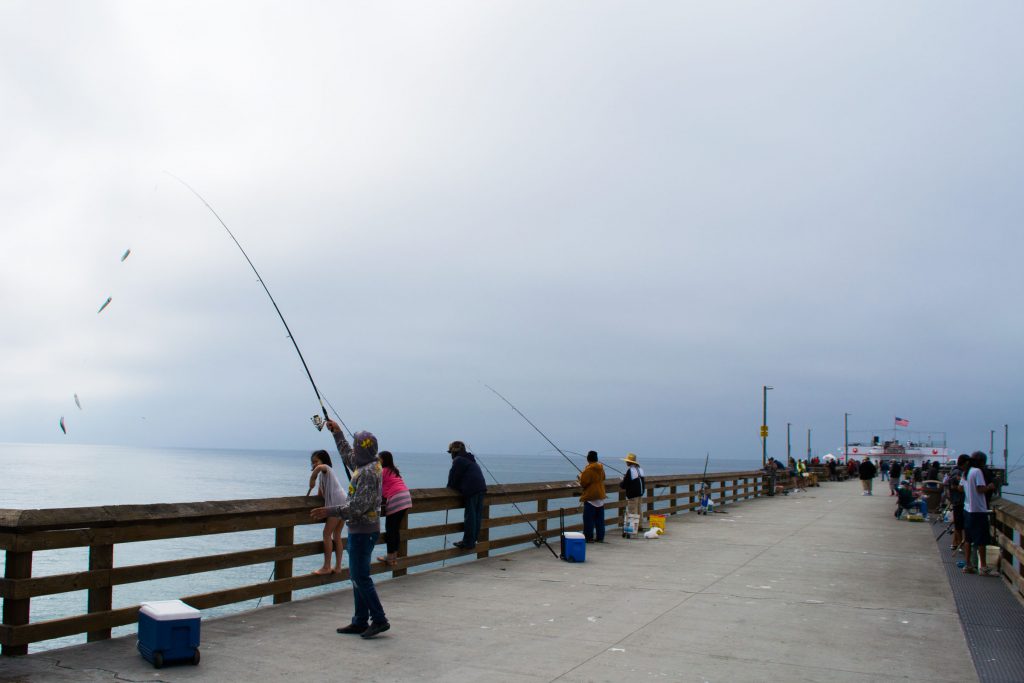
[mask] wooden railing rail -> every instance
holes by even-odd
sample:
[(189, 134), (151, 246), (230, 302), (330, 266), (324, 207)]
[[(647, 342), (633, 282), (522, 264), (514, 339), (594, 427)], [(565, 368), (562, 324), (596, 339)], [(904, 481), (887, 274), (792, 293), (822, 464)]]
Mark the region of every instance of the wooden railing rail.
[(1021, 544), (1024, 539), (1024, 506), (1003, 499), (992, 502), (995, 513), (995, 540), (1000, 549), (999, 570), (1019, 599), (1024, 600), (1024, 549)]
[[(271, 562), (275, 563), (273, 580), (180, 597), (194, 608), (207, 609), (271, 595), (275, 604), (291, 600), (295, 591), (349, 579), (347, 570), (333, 575), (293, 575), (293, 560), (322, 553), (322, 541), (295, 543), (295, 527), (312, 523), (308, 511), (323, 503), (316, 497), (287, 497), (283, 498), (33, 510), (0, 510), (0, 549), (6, 552), (5, 575), (0, 581), (0, 598), (3, 602), (0, 643), (4, 655), (26, 654), (30, 643), (85, 633), (90, 641), (110, 638), (112, 628), (136, 622), (139, 605), (113, 609), (115, 586)], [(491, 532), (530, 521), (544, 539), (557, 538), (559, 510), (576, 515), (579, 488), (575, 481), (490, 485), (485, 501), (484, 520), (475, 556), (535, 541), (533, 531), (500, 537)], [(468, 554), (454, 547), (407, 555), (409, 541), (455, 535), (462, 531), (461, 498), (448, 489), (413, 489), (414, 505), (402, 531), (400, 560), (394, 570), (375, 562), (372, 573), (390, 572), (402, 577), (409, 569)], [(115, 566), (117, 544), (272, 529), (275, 537), (272, 546), (233, 552), (123, 566)], [(696, 508), (701, 474), (648, 476), (645, 509), (669, 515)], [(761, 471), (707, 473), (716, 505), (764, 495)], [(88, 547), (88, 566), (84, 571), (48, 576), (32, 576), (33, 552)], [(80, 590), (88, 592), (84, 614), (31, 622), (31, 599)], [(616, 499), (618, 479), (608, 479), (607, 524), (616, 526), (623, 501)], [(409, 525), (410, 520), (446, 509), (455, 511), (448, 524)], [(566, 530), (580, 530), (583, 524), (575, 522)], [(522, 514), (510, 506), (519, 503)]]

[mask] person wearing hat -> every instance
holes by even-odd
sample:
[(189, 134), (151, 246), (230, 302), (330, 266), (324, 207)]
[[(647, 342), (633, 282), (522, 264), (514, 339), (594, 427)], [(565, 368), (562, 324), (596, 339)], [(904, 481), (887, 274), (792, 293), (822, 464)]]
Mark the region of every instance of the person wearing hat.
[(483, 515), (483, 501), (487, 488), (482, 472), (473, 454), (467, 451), (463, 441), (454, 441), (449, 444), (448, 451), (452, 459), (447, 485), (448, 488), (458, 491), (463, 498), (464, 508), (464, 535), (462, 540), (452, 543), (455, 547), (466, 550), (472, 550), (477, 543)]
[(348, 551), (350, 579), (353, 588), (354, 612), (351, 623), (336, 630), (342, 634), (358, 634), (365, 638), (371, 638), (389, 629), (390, 625), (385, 614), (370, 574), (371, 558), (380, 533), (379, 513), (382, 494), (382, 468), (377, 457), (378, 441), (372, 433), (364, 431), (356, 432), (353, 436), (354, 448), (349, 445), (339, 425), (330, 419), (324, 424), (333, 435), (343, 462), (352, 471), (347, 502), (339, 506), (315, 508), (310, 513), (312, 518), (319, 520), (328, 517), (339, 517), (346, 520), (349, 530), (346, 547)]
[(638, 463), (637, 456), (630, 452), (623, 460), (628, 466), (619, 484), (626, 498), (623, 516), (623, 528), (625, 528), (625, 516), (630, 514), (638, 516), (641, 520), (638, 531), (642, 531), (641, 500), (645, 490), (644, 472)]

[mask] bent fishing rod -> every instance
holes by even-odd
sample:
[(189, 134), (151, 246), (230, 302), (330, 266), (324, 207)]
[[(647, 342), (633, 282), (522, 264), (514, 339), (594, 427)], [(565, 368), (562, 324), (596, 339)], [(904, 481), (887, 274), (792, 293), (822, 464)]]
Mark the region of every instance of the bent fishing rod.
[[(324, 420), (330, 420), (328, 412), (323, 399), (315, 383), (310, 370), (283, 314), (264, 281), (246, 252), (230, 229), (216, 211), (202, 195), (184, 180), (166, 170), (165, 173), (179, 182), (196, 196), (216, 218), (234, 242), (245, 258), (271, 302), (287, 333), (288, 338), (292, 342), (315, 393), (322, 410)], [(323, 425), (320, 416), (316, 415), (312, 420), (318, 431), (323, 429)], [(346, 465), (342, 462), (346, 476), (351, 480), (351, 473)]]
[(491, 386), (484, 384), (484, 386), (492, 392), (508, 405), (518, 414), (560, 454), (580, 473), (582, 473), (581, 469), (551, 440), (528, 418), (506, 398)]

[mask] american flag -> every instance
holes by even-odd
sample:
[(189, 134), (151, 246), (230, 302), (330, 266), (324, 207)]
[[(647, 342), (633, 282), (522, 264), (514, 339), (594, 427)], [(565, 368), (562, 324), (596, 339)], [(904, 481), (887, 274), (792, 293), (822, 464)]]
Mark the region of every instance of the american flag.
[(909, 421), (910, 420), (898, 417), (895, 417), (895, 426), (908, 427), (909, 425)]

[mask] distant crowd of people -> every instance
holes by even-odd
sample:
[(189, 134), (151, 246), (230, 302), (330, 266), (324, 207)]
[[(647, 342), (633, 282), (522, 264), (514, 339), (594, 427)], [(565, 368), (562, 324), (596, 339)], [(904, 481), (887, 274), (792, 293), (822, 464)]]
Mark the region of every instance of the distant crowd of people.
[(988, 566), (985, 547), (991, 544), (990, 517), (992, 496), (998, 489), (998, 478), (987, 465), (987, 455), (982, 451), (975, 451), (972, 455), (961, 454), (954, 465), (947, 470), (937, 461), (925, 461), (917, 466), (911, 461), (883, 461), (877, 467), (869, 457), (861, 461), (849, 460), (848, 465), (850, 476), (859, 476), (865, 497), (872, 495), (872, 482), (879, 473), (882, 481), (889, 479), (890, 495), (897, 498), (895, 518), (901, 518), (904, 513), (918, 514), (922, 520), (929, 520), (929, 507), (926, 492), (934, 490), (940, 510), (948, 511), (952, 518), (952, 541), (949, 548), (953, 554), (962, 552), (964, 556), (962, 572), (996, 577), (997, 572)]

